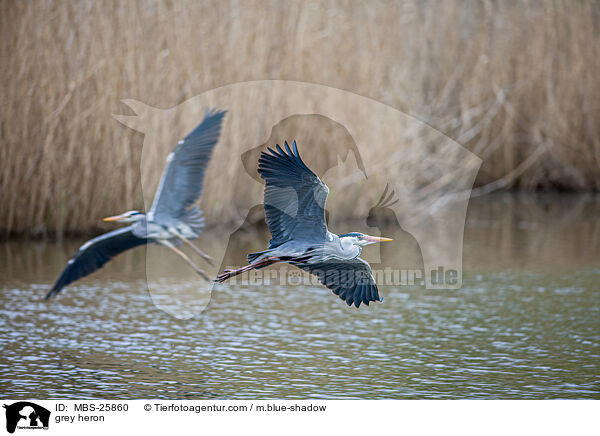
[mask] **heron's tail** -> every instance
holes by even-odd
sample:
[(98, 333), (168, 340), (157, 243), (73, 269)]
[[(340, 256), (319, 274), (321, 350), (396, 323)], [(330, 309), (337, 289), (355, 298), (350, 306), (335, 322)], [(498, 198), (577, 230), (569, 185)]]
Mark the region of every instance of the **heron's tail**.
[(187, 210), (182, 218), (187, 222), (195, 233), (200, 234), (203, 228), (205, 220), (202, 211), (198, 207), (194, 207), (189, 210)]
[(264, 250), (266, 251), (262, 251), (251, 253), (250, 252), (247, 256), (248, 263), (253, 263), (258, 260), (261, 256), (266, 255), (268, 254), (270, 250)]

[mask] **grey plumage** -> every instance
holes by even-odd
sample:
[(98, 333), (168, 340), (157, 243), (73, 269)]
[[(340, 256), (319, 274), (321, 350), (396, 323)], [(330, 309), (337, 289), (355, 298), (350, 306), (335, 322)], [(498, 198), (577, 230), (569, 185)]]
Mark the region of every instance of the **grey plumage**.
[(296, 266), (317, 276), (320, 282), (331, 290), (349, 305), (353, 304), (358, 308), (362, 302), (368, 306), (370, 301), (381, 301), (379, 295), (377, 286), (368, 263), (359, 257), (347, 260), (338, 260), (332, 259), (318, 263), (295, 263)]
[(264, 193), (264, 205), (267, 224), (272, 235), (269, 247), (273, 248), (289, 240), (316, 240), (323, 242), (327, 236), (327, 228), (325, 220), (325, 205), (329, 189), (301, 160), (294, 140), (292, 151), (286, 141), (286, 152), (277, 144), (277, 150), (268, 149), (271, 154), (262, 153), (259, 159), (258, 170), (260, 175), (266, 182)]
[(100, 268), (112, 258), (129, 249), (149, 243), (159, 243), (169, 248), (178, 254), (206, 279), (206, 274), (201, 270), (183, 253), (175, 247), (183, 242), (193, 247), (196, 252), (206, 260), (211, 261), (209, 257), (192, 244), (189, 240), (198, 237), (203, 225), (202, 213), (198, 207), (192, 207), (202, 193), (204, 175), (214, 147), (218, 141), (223, 118), (227, 112), (209, 110), (200, 124), (178, 144), (174, 151), (170, 153), (151, 208), (147, 215), (136, 211), (131, 211), (105, 220), (132, 223), (130, 226), (109, 232), (86, 242), (73, 256), (45, 298), (51, 298), (72, 282), (90, 274)]
[(302, 162), (295, 140), (291, 148), (286, 141), (283, 149), (279, 146), (262, 153), (259, 159), (258, 172), (265, 181), (264, 204), (267, 225), (272, 235), (268, 250), (248, 254), (248, 266), (235, 270), (226, 270), (216, 278), (221, 282), (233, 276), (249, 270), (262, 268), (278, 262), (287, 262), (296, 266), (317, 276), (320, 281), (348, 304), (359, 307), (361, 303), (368, 305), (370, 301), (381, 301), (375, 281), (368, 263), (358, 257), (363, 245), (390, 239), (370, 236), (355, 232), (338, 236), (327, 229), (325, 217), (325, 203), (330, 189)]
[(225, 111), (207, 111), (204, 121), (185, 137), (169, 155), (167, 159), (167, 164), (162, 176), (152, 205), (148, 215), (149, 221), (154, 221), (164, 223), (184, 216), (201, 195), (203, 186), (204, 176), (213, 149), (219, 139), (222, 120), (226, 113)]
[(77, 252), (73, 255), (45, 298), (48, 299), (60, 292), (64, 287), (73, 282), (92, 273), (97, 270), (114, 257), (121, 253), (130, 249), (147, 243), (148, 239), (138, 237), (133, 234), (133, 226), (127, 226), (101, 235), (88, 241), (79, 248)]

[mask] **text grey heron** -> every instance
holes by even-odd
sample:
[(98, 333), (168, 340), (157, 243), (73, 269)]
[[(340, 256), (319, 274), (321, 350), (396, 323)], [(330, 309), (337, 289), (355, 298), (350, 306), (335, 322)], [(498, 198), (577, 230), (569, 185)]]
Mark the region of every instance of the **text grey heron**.
[(149, 243), (157, 243), (169, 248), (181, 257), (199, 274), (208, 281), (208, 275), (190, 260), (186, 254), (177, 248), (182, 242), (187, 244), (206, 261), (212, 264), (211, 259), (190, 241), (198, 237), (203, 228), (204, 220), (201, 210), (194, 204), (202, 194), (204, 174), (213, 150), (219, 139), (222, 121), (227, 111), (209, 110), (200, 124), (182, 140), (169, 155), (150, 210), (147, 214), (136, 211), (129, 211), (119, 215), (105, 218), (104, 221), (131, 223), (129, 226), (112, 231), (97, 237), (83, 244), (70, 260), (45, 298), (48, 299), (60, 292), (67, 285), (99, 269), (112, 258), (129, 249)]
[(330, 189), (302, 162), (295, 140), (291, 148), (286, 141), (284, 151), (278, 144), (275, 151), (269, 147), (269, 153), (263, 152), (259, 158), (258, 171), (266, 183), (264, 190), (264, 206), (267, 224), (272, 236), (268, 250), (247, 254), (249, 265), (235, 270), (226, 270), (217, 277), (216, 281), (221, 282), (249, 270), (263, 268), (278, 262), (287, 262), (317, 276), (320, 282), (330, 289), (349, 305), (359, 307), (361, 303), (368, 305), (370, 301), (382, 301), (379, 296), (377, 286), (368, 263), (359, 257), (363, 246), (379, 242), (392, 240), (388, 238), (371, 236), (356, 232), (337, 235), (328, 231), (325, 216), (325, 202)]

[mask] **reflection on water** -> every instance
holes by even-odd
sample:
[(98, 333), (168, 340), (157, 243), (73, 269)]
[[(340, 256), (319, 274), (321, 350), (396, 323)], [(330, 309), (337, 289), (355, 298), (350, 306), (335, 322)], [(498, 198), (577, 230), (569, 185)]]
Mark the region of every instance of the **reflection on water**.
[[(465, 276), (461, 291), (430, 291), (417, 287), (384, 287), (385, 303), (359, 309), (349, 308), (323, 287), (221, 286), (214, 292), (208, 309), (190, 320), (177, 320), (156, 308), (147, 292), (144, 277), (144, 249), (123, 255), (98, 273), (67, 288), (56, 300), (46, 304), (43, 297), (80, 240), (62, 244), (14, 241), (0, 245), (0, 344), (2, 351), (0, 390), (8, 398), (195, 398), (600, 398), (600, 377), (598, 369), (600, 350), (600, 203), (593, 198), (576, 196), (542, 197), (499, 196), (471, 201), (465, 235)], [(242, 230), (229, 247), (226, 263), (242, 262), (235, 252), (259, 249), (269, 236)], [(404, 258), (416, 249), (410, 245), (382, 250), (381, 263), (394, 265), (396, 255)]]

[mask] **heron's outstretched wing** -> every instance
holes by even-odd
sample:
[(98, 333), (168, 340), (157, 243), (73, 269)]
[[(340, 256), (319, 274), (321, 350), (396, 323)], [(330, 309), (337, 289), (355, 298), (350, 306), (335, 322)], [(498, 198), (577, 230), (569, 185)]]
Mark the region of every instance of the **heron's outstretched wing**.
[(135, 236), (132, 231), (133, 226), (128, 226), (107, 233), (97, 237), (83, 244), (70, 260), (46, 297), (47, 300), (60, 292), (64, 287), (77, 280), (99, 269), (112, 258), (127, 250), (147, 243), (148, 239)]
[(267, 224), (272, 235), (269, 247), (273, 248), (291, 239), (301, 240), (324, 241), (327, 234), (327, 230), (325, 218), (325, 204), (329, 189), (304, 163), (300, 157), (295, 140), (291, 148), (285, 141), (285, 151), (277, 144), (277, 150), (268, 149), (270, 153), (263, 152), (259, 158), (258, 171), (261, 176), (266, 182), (264, 193), (264, 205)]
[(355, 258), (347, 261), (341, 260), (336, 260), (312, 264), (305, 264), (297, 263), (296, 266), (317, 276), (320, 282), (330, 289), (350, 306), (353, 304), (358, 308), (362, 302), (368, 306), (370, 301), (382, 301), (379, 296), (377, 286), (368, 263), (360, 258)]
[(177, 145), (174, 151), (169, 154), (166, 166), (162, 176), (151, 208), (148, 214), (150, 220), (161, 221), (165, 222), (169, 219), (182, 217), (186, 212), (198, 199), (202, 193), (204, 174), (213, 149), (219, 139), (222, 120), (227, 111), (207, 111), (203, 121)]

